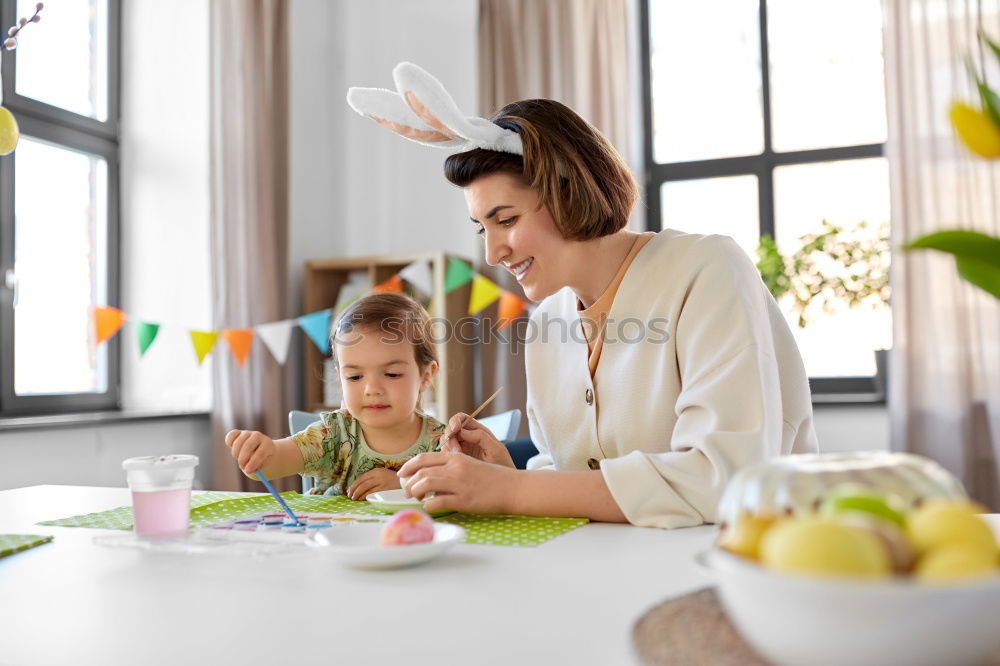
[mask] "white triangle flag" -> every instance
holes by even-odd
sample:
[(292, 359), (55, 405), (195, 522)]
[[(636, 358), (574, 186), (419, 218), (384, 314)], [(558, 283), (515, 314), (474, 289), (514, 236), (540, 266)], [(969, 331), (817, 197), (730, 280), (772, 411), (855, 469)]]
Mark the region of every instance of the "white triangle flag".
[(401, 270), (399, 274), (403, 279), (411, 284), (426, 296), (430, 296), (433, 292), (433, 283), (431, 267), (429, 260), (420, 260), (410, 264)]
[(282, 365), (286, 362), (288, 353), (290, 340), (292, 329), (295, 325), (295, 320), (285, 320), (276, 322), (261, 324), (254, 327), (255, 332), (261, 339), (277, 362)]
[(344, 308), (351, 303), (361, 297), (371, 292), (372, 287), (369, 275), (367, 271), (352, 271), (348, 277), (348, 281), (340, 287), (333, 313), (333, 322), (335, 322)]

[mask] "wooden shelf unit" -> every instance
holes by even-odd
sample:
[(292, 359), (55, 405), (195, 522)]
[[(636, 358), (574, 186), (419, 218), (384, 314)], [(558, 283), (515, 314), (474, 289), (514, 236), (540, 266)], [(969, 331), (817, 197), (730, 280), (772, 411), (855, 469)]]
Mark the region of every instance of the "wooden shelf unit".
[[(303, 277), (303, 312), (308, 313), (335, 307), (340, 289), (348, 282), (352, 272), (367, 271), (372, 286), (387, 280), (414, 261), (428, 260), (431, 266), (433, 283), (429, 314), (435, 322), (447, 322), (452, 333), (455, 323), (468, 315), (468, 305), (471, 292), (471, 282), (445, 295), (445, 278), (448, 259), (453, 257), (444, 253), (429, 253), (407, 256), (387, 256), (315, 260), (306, 262)], [(425, 396), (425, 406), (433, 406), (434, 415), (444, 420), (458, 411), (469, 412), (475, 408), (473, 390), (475, 349), (472, 344), (464, 344), (453, 335), (448, 335), (446, 340), (439, 341), (437, 346), (440, 368), (434, 383), (434, 399), (430, 401)], [(304, 338), (304, 389), (305, 409), (312, 411), (327, 411), (340, 406), (323, 404), (323, 356), (311, 341)], [(339, 313), (333, 312), (333, 322)]]

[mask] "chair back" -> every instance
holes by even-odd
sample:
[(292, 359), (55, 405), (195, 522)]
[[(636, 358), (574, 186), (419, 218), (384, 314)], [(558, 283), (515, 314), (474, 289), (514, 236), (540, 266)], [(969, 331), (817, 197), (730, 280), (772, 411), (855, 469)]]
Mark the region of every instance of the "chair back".
[[(289, 432), (293, 435), (304, 430), (309, 426), (321, 420), (319, 414), (298, 410), (291, 410), (288, 416)], [(302, 476), (302, 494), (306, 494), (313, 486), (313, 477)]]
[(491, 431), (494, 436), (502, 443), (508, 442), (515, 439), (520, 425), (522, 413), (520, 409), (514, 409), (494, 415), (477, 419), (481, 424)]

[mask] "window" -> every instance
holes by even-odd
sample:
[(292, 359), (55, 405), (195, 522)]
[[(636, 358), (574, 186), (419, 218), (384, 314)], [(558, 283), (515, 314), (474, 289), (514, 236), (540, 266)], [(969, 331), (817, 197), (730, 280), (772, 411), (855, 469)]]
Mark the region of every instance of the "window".
[[(874, 241), (889, 220), (889, 180), (883, 152), (887, 131), (883, 71), (881, 10), (878, 2), (851, 0), (833, 3), (816, 0), (720, 0), (706, 4), (677, 0), (647, 0), (641, 3), (648, 229), (656, 231), (666, 227), (697, 233), (720, 233), (732, 236), (756, 263), (760, 236), (770, 235), (785, 255), (799, 248), (802, 235), (820, 232), (824, 219), (849, 230), (866, 221), (865, 241)], [(829, 311), (810, 309), (809, 323), (802, 329), (787, 297), (779, 299), (803, 355), (814, 394), (878, 394), (881, 377), (877, 376), (874, 350), (891, 346), (891, 324), (888, 306), (849, 309), (846, 303), (833, 302)]]
[[(7, 415), (117, 408), (119, 401), (119, 346), (116, 338), (96, 347), (91, 324), (91, 306), (118, 305), (118, 166), (118, 77), (120, 57), (120, 3), (116, 0), (48, 0), (37, 25), (28, 25), (19, 37), (16, 50), (3, 52), (3, 104), (16, 118), (22, 135), (14, 153), (0, 159), (0, 392), (0, 413)], [(35, 1), (0, 0), (2, 26), (10, 26), (34, 13)]]

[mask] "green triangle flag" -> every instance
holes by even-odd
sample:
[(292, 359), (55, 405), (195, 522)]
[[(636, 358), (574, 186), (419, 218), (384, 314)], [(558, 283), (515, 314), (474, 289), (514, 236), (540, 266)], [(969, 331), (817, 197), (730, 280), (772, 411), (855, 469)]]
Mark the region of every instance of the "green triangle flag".
[(449, 258), (446, 272), (445, 285), (445, 293), (449, 293), (469, 282), (473, 279), (474, 273), (471, 266), (460, 260), (453, 258)]
[(140, 357), (146, 352), (158, 333), (159, 325), (145, 322), (137, 322), (135, 326), (139, 347)]

